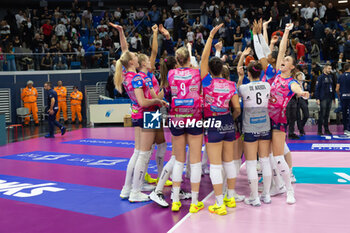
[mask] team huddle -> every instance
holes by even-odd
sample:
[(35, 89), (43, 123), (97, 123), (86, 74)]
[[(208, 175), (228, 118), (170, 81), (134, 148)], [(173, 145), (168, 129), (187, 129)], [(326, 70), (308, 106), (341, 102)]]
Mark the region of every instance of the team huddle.
[[(198, 197), (202, 171), (202, 157), (203, 135), (205, 144), (204, 154), (208, 156), (210, 164), (209, 174), (217, 201), (207, 208), (212, 213), (223, 215), (227, 214), (227, 208), (234, 208), (239, 201), (254, 206), (260, 206), (262, 202), (267, 204), (271, 203), (271, 196), (286, 193), (288, 205), (296, 202), (292, 182), (294, 178), (291, 172), (291, 161), (290, 152), (285, 142), (287, 121), (286, 116), (286, 106), (294, 94), (309, 99), (309, 93), (304, 91), (301, 86), (295, 79), (296, 62), (291, 56), (285, 56), (289, 34), (294, 24), (287, 24), (282, 39), (272, 37), (270, 45), (268, 43), (267, 26), (269, 22), (254, 22), (252, 31), (254, 48), (258, 61), (251, 61), (247, 67), (243, 68), (244, 58), (251, 53), (251, 48), (246, 48), (241, 55), (237, 68), (239, 79), (237, 83), (229, 80), (229, 70), (220, 57), (210, 57), (214, 37), (223, 24), (212, 29), (204, 47), (199, 67), (191, 53), (191, 44), (177, 49), (174, 56), (169, 56), (161, 62), (160, 84), (153, 74), (158, 47), (157, 36), (159, 31), (166, 39), (170, 39), (170, 33), (161, 25), (152, 27), (153, 35), (151, 56), (129, 52), (122, 26), (110, 24), (119, 31), (122, 54), (116, 65), (114, 81), (117, 90), (121, 93), (125, 89), (132, 102), (132, 120), (135, 131), (135, 148), (127, 168), (125, 181), (120, 197), (133, 202), (153, 201), (164, 207), (169, 206), (163, 195), (163, 187), (172, 185), (171, 203), (171, 211), (179, 211), (182, 205), (180, 200), (191, 198), (190, 213), (196, 213), (205, 207)], [(166, 109), (172, 140), (172, 155), (165, 167), (163, 164), (167, 146), (162, 129), (152, 130), (143, 128), (143, 113), (158, 109)], [(236, 181), (241, 165), (241, 155), (245, 155), (250, 197), (244, 197), (235, 191)], [(155, 190), (144, 185), (144, 180), (151, 181), (150, 176), (146, 173), (155, 145), (157, 146), (156, 159), (158, 173), (157, 184)], [(185, 163), (190, 166), (185, 167), (191, 183), (191, 193), (184, 192), (181, 188), (182, 179)], [(187, 128), (179, 122), (198, 122), (200, 121), (220, 122), (220, 126), (211, 123), (207, 128), (197, 124), (187, 124)], [(259, 196), (258, 175), (258, 159), (263, 179), (262, 194)], [(152, 191), (150, 196), (140, 191)], [(245, 76), (249, 79), (249, 83), (243, 81)], [(171, 175), (172, 181), (168, 180)]]

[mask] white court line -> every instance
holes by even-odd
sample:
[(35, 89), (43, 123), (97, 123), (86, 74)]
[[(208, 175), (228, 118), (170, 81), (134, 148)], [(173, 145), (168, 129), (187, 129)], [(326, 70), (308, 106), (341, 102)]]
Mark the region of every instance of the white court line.
[[(172, 233), (184, 222), (192, 215), (192, 213), (188, 213), (188, 214), (184, 216), (181, 220), (174, 225), (167, 233)], [(214, 191), (213, 191), (207, 195), (202, 201), (203, 203), (211, 197), (214, 193)], [(240, 169), (244, 166), (245, 162), (242, 165), (241, 163)]]

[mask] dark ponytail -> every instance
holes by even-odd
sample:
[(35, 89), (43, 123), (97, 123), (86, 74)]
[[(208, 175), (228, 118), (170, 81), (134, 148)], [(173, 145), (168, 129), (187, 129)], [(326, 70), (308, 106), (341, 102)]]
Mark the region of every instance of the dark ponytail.
[(168, 72), (169, 70), (174, 69), (177, 63), (175, 57), (173, 56), (169, 56), (164, 59), (161, 59), (160, 64), (160, 87), (163, 88), (168, 86), (168, 82), (167, 78)]
[(262, 70), (263, 70), (263, 68), (261, 64), (257, 62), (253, 62), (249, 63), (249, 64), (247, 68), (247, 70), (251, 75), (253, 79), (257, 79), (260, 78)]

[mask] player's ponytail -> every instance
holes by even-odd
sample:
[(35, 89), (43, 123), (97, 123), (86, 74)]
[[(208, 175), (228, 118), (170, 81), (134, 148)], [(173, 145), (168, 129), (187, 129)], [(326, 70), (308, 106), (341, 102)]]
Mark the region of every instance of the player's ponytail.
[(168, 87), (169, 84), (168, 83), (167, 77), (169, 70), (173, 69), (175, 68), (177, 63), (175, 57), (173, 56), (168, 56), (167, 58), (163, 59), (161, 59), (160, 64), (160, 87), (163, 88)]
[(118, 91), (120, 93), (124, 92), (123, 91), (122, 87), (123, 79), (123, 66), (126, 70), (127, 69), (129, 65), (129, 61), (133, 59), (131, 52), (127, 51), (122, 54), (120, 58), (116, 63), (116, 69), (114, 77), (114, 81), (115, 87)]
[(250, 73), (253, 80), (258, 79), (260, 78), (262, 70), (263, 70), (263, 68), (261, 64), (257, 62), (253, 62), (249, 63), (249, 64), (247, 68), (247, 71)]

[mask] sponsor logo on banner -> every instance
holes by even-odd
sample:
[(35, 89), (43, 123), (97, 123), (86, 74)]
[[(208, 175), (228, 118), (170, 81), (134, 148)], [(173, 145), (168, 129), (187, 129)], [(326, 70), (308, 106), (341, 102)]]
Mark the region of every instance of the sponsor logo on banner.
[(321, 144), (322, 143), (318, 143), (316, 144), (312, 144), (311, 150), (346, 150), (344, 151), (349, 150), (350, 152), (350, 144), (331, 144), (327, 143)]
[(82, 185), (48, 181), (14, 176), (0, 175), (0, 198), (33, 204), (65, 210), (107, 218), (112, 218), (122, 214), (146, 205), (150, 203), (137, 203), (131, 204), (122, 200), (119, 198), (120, 190), (88, 186)]
[[(81, 154), (73, 154), (53, 152), (39, 151), (34, 151), (32, 152), (4, 156), (0, 158), (1, 159), (20, 160), (22, 161), (39, 162), (57, 164), (62, 164), (67, 165), (88, 167), (101, 168), (125, 171), (128, 165), (129, 159), (116, 157), (100, 156)], [(151, 160), (148, 172), (153, 174), (157, 173), (156, 164), (155, 160)]]

